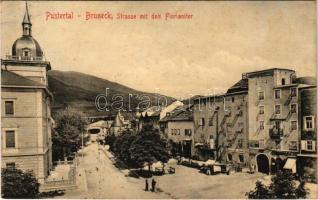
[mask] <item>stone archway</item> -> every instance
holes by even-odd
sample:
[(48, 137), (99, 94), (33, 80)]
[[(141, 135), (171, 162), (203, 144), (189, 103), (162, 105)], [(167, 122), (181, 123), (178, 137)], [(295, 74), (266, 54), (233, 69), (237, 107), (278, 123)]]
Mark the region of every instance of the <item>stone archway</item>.
[(260, 154), (256, 156), (256, 160), (258, 172), (269, 174), (270, 170), (270, 165), (268, 156), (264, 154)]

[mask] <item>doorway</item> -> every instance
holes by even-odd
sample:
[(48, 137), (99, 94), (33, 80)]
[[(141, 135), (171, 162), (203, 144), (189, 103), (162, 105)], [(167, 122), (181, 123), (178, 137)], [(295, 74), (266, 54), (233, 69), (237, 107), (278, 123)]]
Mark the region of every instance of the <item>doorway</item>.
[(267, 156), (263, 154), (259, 154), (259, 156), (258, 154), (256, 158), (257, 164), (257, 166), (258, 172), (269, 174), (269, 160)]

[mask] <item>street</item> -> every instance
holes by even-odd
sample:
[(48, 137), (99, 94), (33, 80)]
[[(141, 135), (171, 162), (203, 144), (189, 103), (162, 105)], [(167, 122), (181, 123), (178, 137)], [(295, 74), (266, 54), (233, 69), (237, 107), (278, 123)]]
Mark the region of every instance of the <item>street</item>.
[[(116, 168), (102, 150), (98, 150), (98, 143), (92, 143), (84, 148), (83, 159), (80, 156), (79, 170), (86, 174), (86, 180), (87, 190), (83, 190), (81, 186), (76, 190), (70, 191), (66, 191), (63, 198), (103, 198), (138, 199), (136, 198), (149, 199), (186, 198), (225, 198), (229, 199), (246, 198), (245, 193), (254, 188), (256, 180), (260, 180), (263, 182), (269, 182), (271, 177), (260, 173), (251, 174), (245, 173), (237, 173), (229, 175), (223, 174), (209, 176), (199, 173), (198, 170), (179, 165), (174, 166), (176, 169), (176, 173), (162, 176), (153, 176), (157, 182), (157, 192), (148, 192), (144, 191), (144, 178), (138, 178), (126, 177), (122, 171)], [(309, 197), (315, 197), (315, 194), (310, 194)], [(316, 184), (310, 187), (316, 188)]]
[(168, 198), (170, 197), (162, 193), (158, 193), (146, 192), (144, 190), (143, 179), (138, 179), (127, 177), (125, 177), (123, 173), (115, 167), (113, 165), (110, 159), (100, 150), (98, 150), (98, 143), (92, 143), (84, 148), (84, 152), (83, 161), (81, 157), (78, 159), (80, 160), (79, 167), (84, 169), (86, 175), (87, 185), (87, 191), (80, 190), (66, 191), (63, 198), (119, 198), (123, 199), (132, 198), (145, 198), (149, 199), (160, 198)]

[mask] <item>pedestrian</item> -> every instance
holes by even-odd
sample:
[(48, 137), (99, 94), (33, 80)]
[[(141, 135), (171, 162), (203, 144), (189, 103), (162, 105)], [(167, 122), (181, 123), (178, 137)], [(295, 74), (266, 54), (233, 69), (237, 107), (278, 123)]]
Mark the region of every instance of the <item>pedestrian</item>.
[(148, 179), (145, 179), (145, 191), (148, 191), (149, 189)]
[(155, 192), (156, 188), (155, 190), (156, 184), (156, 180), (155, 182), (154, 178), (152, 178), (152, 184), (151, 182), (152, 186), (151, 191), (154, 192)]

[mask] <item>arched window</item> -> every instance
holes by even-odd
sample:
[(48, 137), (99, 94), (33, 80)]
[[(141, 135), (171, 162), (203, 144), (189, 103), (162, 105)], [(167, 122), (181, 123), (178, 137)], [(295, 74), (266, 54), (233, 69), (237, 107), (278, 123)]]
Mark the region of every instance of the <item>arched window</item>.
[(282, 78), (282, 85), (285, 85), (285, 78)]

